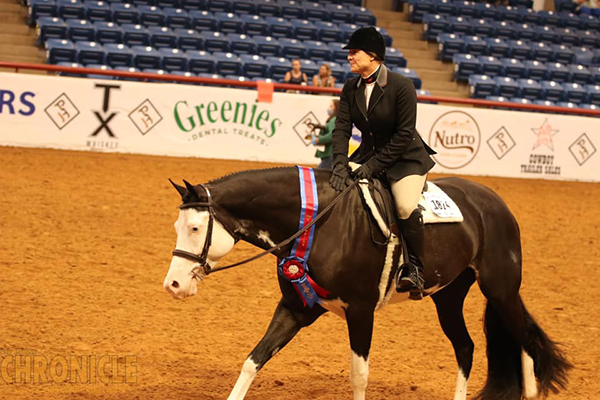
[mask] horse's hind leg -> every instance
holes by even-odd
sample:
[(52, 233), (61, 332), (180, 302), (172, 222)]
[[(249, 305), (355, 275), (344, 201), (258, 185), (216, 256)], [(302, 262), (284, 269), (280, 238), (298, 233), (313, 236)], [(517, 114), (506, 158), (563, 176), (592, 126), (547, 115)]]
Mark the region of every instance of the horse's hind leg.
[(295, 312), (289, 309), (284, 299), (281, 299), (276, 309), (273, 317), (267, 331), (261, 340), (249, 355), (243, 365), (241, 373), (228, 399), (229, 400), (242, 400), (245, 396), (252, 382), (261, 368), (298, 333), (300, 329), (313, 323), (325, 310), (319, 307), (312, 309), (308, 309), (303, 312)]
[(468, 381), (472, 365), (474, 346), (473, 342), (467, 330), (463, 314), (463, 308), (464, 300), (470, 288), (475, 281), (475, 275), (473, 270), (469, 268), (464, 271), (449, 285), (431, 296), (435, 303), (437, 309), (439, 321), (444, 332), (451, 342), (453, 346), (459, 370), (458, 374), (454, 400), (466, 400)]

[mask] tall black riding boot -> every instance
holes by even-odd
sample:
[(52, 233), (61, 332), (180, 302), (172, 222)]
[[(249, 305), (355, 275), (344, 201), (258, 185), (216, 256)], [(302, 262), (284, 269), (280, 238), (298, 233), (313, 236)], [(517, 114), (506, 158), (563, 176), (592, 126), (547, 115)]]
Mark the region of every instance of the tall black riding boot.
[(421, 299), (422, 295), (424, 282), (423, 275), (424, 232), (423, 221), (421, 211), (418, 207), (411, 214), (409, 218), (405, 220), (401, 220), (400, 228), (407, 245), (408, 253), (408, 259), (402, 267), (402, 271), (398, 278), (396, 289), (398, 293), (411, 292), (411, 299)]

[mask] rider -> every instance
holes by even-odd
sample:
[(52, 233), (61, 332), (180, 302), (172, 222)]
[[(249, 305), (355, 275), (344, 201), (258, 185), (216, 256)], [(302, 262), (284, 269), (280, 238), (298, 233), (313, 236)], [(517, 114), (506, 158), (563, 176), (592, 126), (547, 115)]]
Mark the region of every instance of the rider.
[[(342, 191), (351, 181), (351, 174), (357, 179), (373, 179), (385, 172), (390, 183), (393, 196), (400, 219), (400, 229), (408, 247), (409, 259), (397, 281), (396, 291), (411, 292), (413, 298), (421, 298), (423, 287), (423, 260), (424, 232), (422, 218), (418, 203), (428, 172), (435, 164), (430, 155), (435, 153), (421, 138), (415, 127), (417, 103), (415, 89), (410, 79), (388, 70), (384, 64), (386, 46), (382, 35), (373, 27), (359, 29), (353, 33), (345, 49), (349, 50), (348, 59), (352, 72), (360, 74), (346, 82), (342, 91), (336, 125), (333, 134), (333, 171), (330, 183), (335, 190)], [(347, 155), (353, 124), (361, 131), (362, 143), (349, 159)], [(362, 165), (352, 173), (348, 164), (350, 160)]]

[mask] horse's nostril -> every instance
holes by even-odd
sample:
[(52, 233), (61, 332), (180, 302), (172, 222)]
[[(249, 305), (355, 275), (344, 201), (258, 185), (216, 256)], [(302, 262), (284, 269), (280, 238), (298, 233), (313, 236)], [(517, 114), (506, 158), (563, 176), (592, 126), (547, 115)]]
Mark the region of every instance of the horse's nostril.
[(171, 285), (173, 288), (179, 288), (179, 283), (177, 281), (173, 281)]

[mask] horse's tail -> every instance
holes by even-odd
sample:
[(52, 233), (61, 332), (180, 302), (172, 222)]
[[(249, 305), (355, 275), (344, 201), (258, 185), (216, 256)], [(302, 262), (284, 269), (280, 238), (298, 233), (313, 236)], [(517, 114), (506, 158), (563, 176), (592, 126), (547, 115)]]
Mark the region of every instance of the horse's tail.
[(556, 343), (551, 340), (528, 312), (519, 295), (518, 300), (523, 313), (524, 321), (522, 328), (523, 340), (517, 340), (510, 331), (499, 313), (491, 303), (487, 303), (485, 314), (485, 332), (487, 339), (488, 376), (486, 384), (482, 391), (475, 396), (474, 400), (521, 400), (523, 386), (521, 357), (523, 348), (533, 360), (535, 375), (539, 382), (539, 390), (545, 396), (550, 391), (555, 393), (566, 387), (568, 370), (572, 367)]

